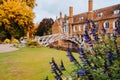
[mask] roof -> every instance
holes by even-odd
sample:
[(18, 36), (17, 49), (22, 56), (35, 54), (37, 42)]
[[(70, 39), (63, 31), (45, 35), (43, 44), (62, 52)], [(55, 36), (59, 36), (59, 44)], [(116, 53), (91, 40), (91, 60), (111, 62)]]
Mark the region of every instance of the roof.
[[(106, 19), (113, 18), (120, 17), (120, 4), (116, 4), (118, 5), (115, 5), (103, 8), (95, 10), (93, 10), (93, 20), (96, 21)], [(88, 18), (88, 13), (90, 12), (84, 12), (86, 13), (82, 13), (75, 15), (73, 15), (73, 20), (74, 20), (73, 24), (77, 23), (81, 23), (85, 22)], [(119, 10), (119, 14), (115, 14), (114, 16), (113, 12), (114, 14), (114, 10)], [(99, 12), (100, 13), (102, 13), (102, 16), (100, 17), (98, 17)], [(83, 17), (83, 18), (82, 19), (82, 17)]]

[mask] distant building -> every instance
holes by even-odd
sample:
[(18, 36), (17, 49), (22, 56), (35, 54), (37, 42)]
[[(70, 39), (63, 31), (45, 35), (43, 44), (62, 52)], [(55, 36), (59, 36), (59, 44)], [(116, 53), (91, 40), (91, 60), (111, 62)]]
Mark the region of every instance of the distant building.
[(86, 26), (86, 22), (87, 20), (91, 20), (94, 21), (95, 24), (98, 29), (99, 34), (102, 28), (108, 29), (107, 30), (108, 32), (106, 33), (111, 33), (116, 26), (117, 24), (116, 25), (116, 21), (120, 16), (120, 4), (115, 5), (99, 9), (95, 10), (93, 10), (93, 0), (89, 0), (88, 5), (88, 12), (82, 13), (75, 15), (73, 15), (73, 7), (69, 7), (69, 16), (66, 16), (62, 17), (62, 13), (60, 11), (60, 16), (59, 18), (55, 20), (55, 22), (52, 27), (52, 33), (55, 34), (64, 33), (68, 33), (70, 35), (80, 35), (84, 33), (84, 30)]

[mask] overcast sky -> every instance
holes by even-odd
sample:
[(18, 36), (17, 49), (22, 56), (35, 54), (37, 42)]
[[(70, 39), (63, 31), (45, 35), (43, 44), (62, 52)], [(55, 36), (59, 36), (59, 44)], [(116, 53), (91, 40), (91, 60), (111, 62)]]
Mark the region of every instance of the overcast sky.
[[(37, 5), (34, 9), (35, 15), (34, 23), (38, 23), (44, 18), (51, 18), (55, 19), (57, 15), (59, 18), (59, 13), (62, 12), (63, 17), (66, 13), (68, 16), (69, 12), (69, 6), (72, 6), (73, 8), (73, 12), (74, 10), (73, 14), (77, 14), (85, 12), (89, 11), (88, 10), (88, 0), (36, 0)], [(120, 0), (93, 0), (93, 10), (94, 10), (105, 7), (117, 4), (120, 4)]]

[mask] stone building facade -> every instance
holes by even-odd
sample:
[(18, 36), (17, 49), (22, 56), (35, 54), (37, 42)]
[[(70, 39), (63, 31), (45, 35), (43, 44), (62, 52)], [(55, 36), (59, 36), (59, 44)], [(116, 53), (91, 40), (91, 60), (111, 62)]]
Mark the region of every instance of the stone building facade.
[[(95, 24), (98, 29), (99, 33), (100, 33), (102, 28), (103, 28), (107, 29), (107, 33), (111, 33), (116, 26), (117, 24), (116, 25), (116, 21), (120, 16), (120, 4), (113, 5), (108, 7), (100, 8), (102, 9), (93, 10), (93, 0), (89, 0), (88, 5), (88, 12), (82, 13), (75, 15), (73, 15), (73, 7), (69, 7), (69, 16), (65, 16), (63, 17), (61, 12), (60, 11), (60, 16), (59, 18), (55, 20), (55, 22), (52, 27), (52, 33), (55, 34), (64, 33), (68, 33), (70, 35), (80, 35), (84, 33), (84, 30), (86, 26), (86, 21), (88, 20), (92, 20)], [(59, 45), (61, 42), (62, 41), (58, 41)]]

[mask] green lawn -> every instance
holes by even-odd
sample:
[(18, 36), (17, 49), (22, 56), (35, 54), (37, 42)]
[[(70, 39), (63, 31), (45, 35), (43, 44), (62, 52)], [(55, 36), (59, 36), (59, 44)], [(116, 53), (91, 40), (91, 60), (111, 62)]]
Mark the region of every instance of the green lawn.
[(0, 80), (44, 80), (47, 75), (49, 78), (49, 80), (54, 80), (53, 75), (51, 73), (51, 67), (49, 63), (50, 62), (52, 57), (54, 57), (56, 62), (59, 63), (60, 63), (61, 59), (65, 62), (64, 63), (68, 70), (67, 70), (68, 72), (70, 68), (71, 70), (71, 67), (68, 67), (72, 64), (69, 61), (69, 60), (66, 55), (66, 52), (62, 51), (54, 50), (56, 49), (40, 48), (23, 48), (17, 51), (4, 53), (0, 53)]

